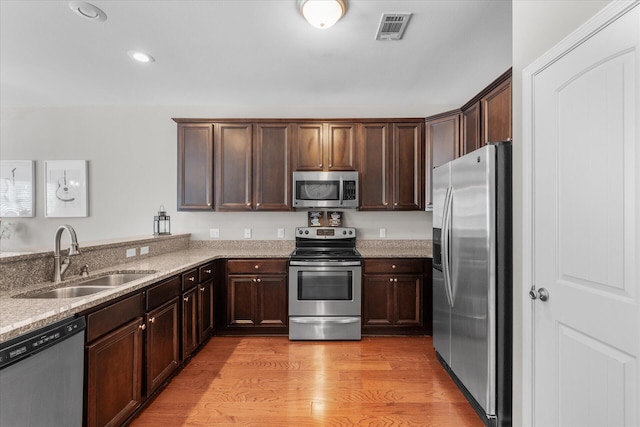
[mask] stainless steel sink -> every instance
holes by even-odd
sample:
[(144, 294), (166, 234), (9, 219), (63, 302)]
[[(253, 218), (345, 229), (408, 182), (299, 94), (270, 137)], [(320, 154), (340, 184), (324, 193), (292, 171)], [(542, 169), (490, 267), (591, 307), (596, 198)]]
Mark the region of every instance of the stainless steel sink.
[(73, 285), (59, 288), (46, 290), (38, 292), (28, 293), (15, 296), (14, 298), (45, 299), (74, 298), (93, 294), (107, 290), (112, 290), (117, 287), (132, 281), (143, 278), (153, 273), (150, 271), (146, 272), (120, 273), (113, 273), (89, 279)]
[(108, 287), (120, 286), (121, 285), (144, 277), (149, 275), (151, 273), (115, 273), (87, 280), (77, 284), (75, 287), (91, 287), (95, 286)]
[(110, 286), (72, 286), (70, 287), (66, 287), (45, 291), (27, 296), (23, 296), (23, 298), (51, 299), (66, 298), (72, 298), (90, 295), (96, 293), (114, 288)]

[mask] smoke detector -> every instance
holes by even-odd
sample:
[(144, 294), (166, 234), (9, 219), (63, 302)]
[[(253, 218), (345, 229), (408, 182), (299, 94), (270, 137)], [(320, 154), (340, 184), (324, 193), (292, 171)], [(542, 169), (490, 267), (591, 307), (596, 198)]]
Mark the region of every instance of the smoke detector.
[(383, 14), (377, 31), (376, 40), (398, 40), (402, 39), (403, 34), (406, 28), (412, 13), (396, 13), (394, 14)]

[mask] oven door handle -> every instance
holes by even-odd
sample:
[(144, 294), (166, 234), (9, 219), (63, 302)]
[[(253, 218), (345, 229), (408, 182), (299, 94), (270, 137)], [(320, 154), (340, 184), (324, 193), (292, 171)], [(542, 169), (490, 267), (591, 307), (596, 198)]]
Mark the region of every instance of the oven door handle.
[(347, 324), (360, 322), (360, 317), (291, 317), (289, 322), (304, 324), (332, 323)]
[(295, 261), (294, 260), (290, 261), (290, 266), (307, 266), (330, 267), (339, 267), (358, 266), (362, 265), (361, 261), (338, 261), (340, 262), (332, 261)]

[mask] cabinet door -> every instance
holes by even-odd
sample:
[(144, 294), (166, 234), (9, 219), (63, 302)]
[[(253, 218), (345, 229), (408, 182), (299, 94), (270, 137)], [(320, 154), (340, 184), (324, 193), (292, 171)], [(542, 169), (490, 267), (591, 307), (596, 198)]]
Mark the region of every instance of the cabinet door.
[(357, 155), (356, 138), (356, 125), (352, 123), (328, 123), (326, 130), (327, 134), (326, 153), (327, 164), (325, 170), (333, 171), (338, 170), (345, 170), (352, 171), (356, 170), (356, 159)]
[(390, 208), (390, 196), (392, 189), (390, 185), (391, 167), (391, 151), (389, 127), (389, 123), (367, 123), (360, 126), (359, 162), (360, 180), (360, 210), (385, 210)]
[(146, 340), (146, 395), (149, 396), (177, 367), (180, 361), (179, 344), (179, 299), (176, 297), (168, 303), (146, 314), (147, 335)]
[(502, 83), (481, 99), (482, 117), (482, 141), (483, 145), (490, 143), (503, 141), (512, 138), (512, 101), (511, 78)]
[(323, 160), (324, 158), (324, 135), (322, 123), (311, 123), (307, 124), (300, 124), (296, 125), (294, 149), (295, 170), (301, 170), (322, 171), (324, 166)]
[(213, 280), (206, 281), (198, 286), (199, 293), (198, 298), (199, 329), (198, 341), (201, 343), (212, 333), (214, 326), (214, 304)]
[(119, 425), (132, 414), (141, 403), (142, 369), (142, 345), (144, 323), (142, 318), (137, 318), (129, 323), (87, 346), (87, 423), (88, 427), (111, 425)]
[(198, 288), (196, 287), (182, 294), (182, 360), (186, 359), (197, 347), (199, 343), (198, 338), (198, 315), (197, 296)]
[(277, 210), (282, 211), (291, 210), (291, 175), (290, 157), (291, 153), (291, 126), (287, 124), (255, 124), (255, 133), (253, 179), (253, 209), (258, 210)]
[(431, 120), (427, 120), (426, 125), (426, 133), (425, 137), (426, 143), (426, 200), (427, 208), (432, 207), (432, 172), (433, 168), (440, 166), (454, 159), (459, 156), (460, 136), (460, 113), (456, 111), (447, 116)]
[(394, 289), (395, 293), (394, 298), (394, 324), (401, 326), (422, 326), (422, 297), (421, 293), (422, 285), (422, 275), (396, 275), (394, 278)]
[(419, 123), (403, 123), (393, 124), (393, 171), (394, 189), (393, 210), (419, 210), (424, 209), (424, 182), (425, 178), (423, 172), (424, 165), (423, 150), (423, 122)]
[(229, 275), (228, 278), (227, 324), (230, 326), (255, 326), (254, 315), (256, 310), (255, 305), (256, 301), (254, 284), (255, 276), (245, 275)]
[(480, 102), (476, 102), (469, 107), (462, 111), (462, 139), (460, 156), (468, 153), (480, 148)]
[(286, 327), (288, 318), (287, 293), (287, 279), (286, 275), (263, 275), (256, 278), (256, 303), (255, 324), (262, 327)]
[(180, 123), (178, 127), (178, 210), (213, 210), (213, 124), (184, 124)]
[(390, 279), (391, 275), (364, 275), (363, 286), (363, 305), (362, 318), (363, 326), (392, 326), (394, 317), (393, 310), (393, 283)]
[(216, 210), (232, 210), (236, 211), (252, 209), (252, 123), (237, 123), (229, 124), (221, 123), (216, 125), (215, 151), (216, 187)]

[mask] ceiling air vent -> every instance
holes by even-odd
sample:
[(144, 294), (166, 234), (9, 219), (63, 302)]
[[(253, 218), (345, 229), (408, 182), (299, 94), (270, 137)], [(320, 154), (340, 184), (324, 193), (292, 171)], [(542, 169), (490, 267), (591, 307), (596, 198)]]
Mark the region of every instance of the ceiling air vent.
[(395, 14), (383, 14), (379, 26), (376, 37), (376, 40), (399, 40), (401, 39), (412, 14), (410, 13), (397, 13)]

